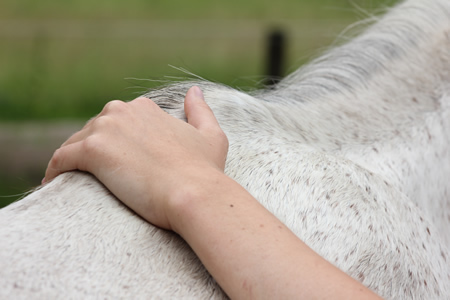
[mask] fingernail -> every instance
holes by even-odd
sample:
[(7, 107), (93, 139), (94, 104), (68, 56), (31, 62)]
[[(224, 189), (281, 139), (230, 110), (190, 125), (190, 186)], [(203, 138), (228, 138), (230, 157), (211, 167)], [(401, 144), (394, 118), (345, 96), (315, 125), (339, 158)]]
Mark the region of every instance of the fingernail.
[(41, 182), (41, 184), (45, 184), (46, 182), (46, 178), (44, 177)]
[(204, 96), (202, 90), (197, 86), (193, 86), (192, 89), (195, 96), (199, 98), (204, 99)]

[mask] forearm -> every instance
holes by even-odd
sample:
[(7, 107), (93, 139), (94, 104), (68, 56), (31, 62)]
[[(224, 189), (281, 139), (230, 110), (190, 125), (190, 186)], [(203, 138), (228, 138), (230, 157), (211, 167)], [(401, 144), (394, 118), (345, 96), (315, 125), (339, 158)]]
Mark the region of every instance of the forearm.
[(333, 266), (313, 251), (252, 197), (245, 189), (218, 171), (212, 175), (206, 176), (201, 186), (195, 185), (178, 193), (173, 205), (172, 226), (191, 246), (211, 274), (231, 298), (280, 299), (307, 298), (315, 297), (336, 299), (343, 298), (360, 298), (375, 296), (363, 286)]

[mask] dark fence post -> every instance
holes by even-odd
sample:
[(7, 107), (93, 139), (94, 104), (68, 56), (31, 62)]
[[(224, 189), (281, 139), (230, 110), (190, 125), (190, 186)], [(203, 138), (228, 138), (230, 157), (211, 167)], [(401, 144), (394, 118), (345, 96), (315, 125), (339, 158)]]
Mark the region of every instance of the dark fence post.
[(265, 72), (266, 78), (264, 84), (268, 86), (274, 85), (279, 82), (284, 75), (284, 70), (286, 50), (286, 35), (281, 29), (271, 30), (267, 38), (267, 49), (266, 74)]

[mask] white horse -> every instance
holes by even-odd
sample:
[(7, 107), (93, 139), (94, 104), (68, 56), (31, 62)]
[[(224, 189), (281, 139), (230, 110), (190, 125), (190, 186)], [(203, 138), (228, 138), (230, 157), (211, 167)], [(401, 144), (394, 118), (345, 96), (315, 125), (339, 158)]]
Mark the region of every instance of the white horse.
[[(314, 250), (341, 269), (383, 297), (390, 299), (450, 299), (450, 0), (408, 0), (393, 9), (364, 33), (347, 44), (337, 48), (283, 80), (275, 89), (248, 94), (215, 84), (198, 82), (230, 141), (230, 149), (226, 172), (249, 191)], [(62, 175), (33, 193), (0, 211), (0, 299), (108, 298), (149, 299), (214, 299), (226, 297), (185, 242), (175, 234), (153, 227), (126, 208), (91, 175), (71, 171)], [(175, 117), (184, 118), (182, 102), (186, 91), (193, 82), (176, 84), (147, 94)]]

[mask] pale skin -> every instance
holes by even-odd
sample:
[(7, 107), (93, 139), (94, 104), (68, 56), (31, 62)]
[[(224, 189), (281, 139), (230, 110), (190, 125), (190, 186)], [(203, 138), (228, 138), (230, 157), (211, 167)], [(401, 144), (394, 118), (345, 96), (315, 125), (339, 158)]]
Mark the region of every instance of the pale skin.
[(73, 170), (80, 170), (92, 173), (124, 203), (149, 222), (162, 228), (175, 231), (190, 245), (210, 273), (232, 299), (381, 299), (373, 292), (332, 265), (312, 250), (235, 181), (223, 173), (228, 149), (228, 141), (198, 87), (191, 87), (185, 98), (185, 110), (187, 123), (168, 115), (149, 99), (141, 97), (129, 102), (113, 101), (107, 104), (99, 115), (87, 123), (85, 127), (67, 140), (54, 154), (48, 166), (43, 183), (48, 182), (61, 173)]

